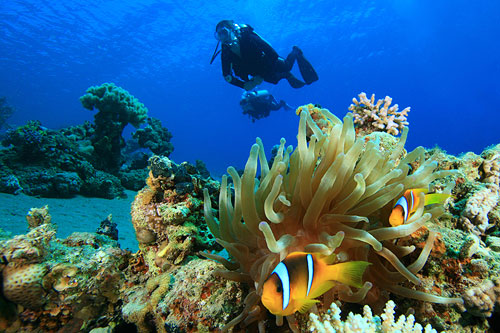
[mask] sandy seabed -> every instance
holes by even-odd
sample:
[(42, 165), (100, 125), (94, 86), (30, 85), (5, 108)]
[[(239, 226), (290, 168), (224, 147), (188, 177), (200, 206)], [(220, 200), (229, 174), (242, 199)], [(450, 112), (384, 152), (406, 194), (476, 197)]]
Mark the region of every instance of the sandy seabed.
[(131, 204), (137, 192), (131, 191), (125, 191), (127, 198), (123, 199), (113, 199), (91, 198), (80, 196), (68, 199), (44, 198), (31, 197), (23, 194), (15, 195), (0, 193), (0, 228), (15, 235), (28, 232), (28, 225), (25, 218), (26, 215), (31, 208), (38, 208), (48, 205), (52, 220), (57, 226), (57, 238), (64, 238), (74, 232), (95, 232), (103, 220), (110, 214), (112, 214), (112, 221), (116, 223), (119, 233), (119, 243), (121, 248), (128, 249), (135, 252), (138, 248), (134, 230), (131, 221), (130, 212)]

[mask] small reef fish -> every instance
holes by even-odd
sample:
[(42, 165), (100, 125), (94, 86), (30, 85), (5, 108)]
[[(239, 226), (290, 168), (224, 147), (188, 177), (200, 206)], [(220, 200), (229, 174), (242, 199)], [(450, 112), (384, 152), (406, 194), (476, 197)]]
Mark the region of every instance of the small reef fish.
[(338, 263), (334, 264), (336, 258), (335, 254), (328, 256), (318, 253), (296, 252), (292, 252), (282, 261), (276, 266), (266, 281), (264, 282), (261, 300), (263, 304), (272, 314), (276, 315), (287, 316), (299, 311), (303, 313), (310, 309), (310, 307), (319, 301), (314, 299), (320, 296), (339, 283), (359, 288), (362, 288), (362, 277), (367, 267), (370, 263), (363, 261), (355, 261)]
[[(398, 226), (403, 224), (407, 222), (407, 221), (417, 209), (420, 203), (419, 193), (427, 193), (427, 189), (409, 189), (404, 192), (402, 197), (398, 199), (396, 203), (393, 208), (389, 218), (389, 222), (393, 227)], [(424, 206), (435, 204), (441, 204), (452, 195), (444, 193), (433, 193), (431, 194), (425, 194), (424, 198)]]

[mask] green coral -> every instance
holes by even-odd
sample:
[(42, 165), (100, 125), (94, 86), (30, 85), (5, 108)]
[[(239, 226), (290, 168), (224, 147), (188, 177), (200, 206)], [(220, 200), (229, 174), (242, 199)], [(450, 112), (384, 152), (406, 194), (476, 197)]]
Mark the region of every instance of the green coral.
[(105, 83), (99, 86), (93, 86), (88, 88), (85, 95), (80, 97), (80, 101), (85, 108), (92, 110), (95, 108), (99, 109), (100, 113), (105, 113), (113, 117), (114, 120), (126, 124), (130, 123), (137, 128), (146, 121), (148, 109), (136, 98), (123, 88), (117, 86), (113, 83)]
[(95, 122), (95, 133), (92, 139), (92, 144), (94, 148), (94, 164), (99, 169), (113, 173), (117, 173), (123, 162), (123, 158), (121, 150), (126, 144), (122, 136), (123, 129), (129, 124), (137, 128), (147, 120), (147, 108), (126, 90), (111, 83), (105, 83), (99, 86), (93, 86), (87, 89), (87, 93), (79, 98), (84, 107), (92, 111), (95, 107), (100, 111), (94, 116)]

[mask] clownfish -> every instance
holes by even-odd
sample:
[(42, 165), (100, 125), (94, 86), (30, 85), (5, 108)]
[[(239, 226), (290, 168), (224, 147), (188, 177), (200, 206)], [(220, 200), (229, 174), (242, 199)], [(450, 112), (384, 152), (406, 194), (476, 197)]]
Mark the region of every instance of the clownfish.
[[(411, 216), (417, 209), (420, 203), (420, 198), (419, 193), (427, 193), (427, 189), (409, 189), (404, 192), (402, 197), (398, 199), (391, 212), (389, 219), (390, 224), (395, 227), (404, 224)], [(433, 193), (431, 194), (425, 194), (424, 198), (424, 206), (435, 204), (441, 204), (452, 195), (444, 193)]]
[(306, 312), (310, 307), (319, 301), (314, 299), (323, 294), (339, 283), (359, 288), (362, 288), (362, 277), (367, 267), (370, 263), (363, 261), (355, 261), (332, 264), (336, 259), (335, 254), (328, 256), (319, 253), (293, 252), (277, 265), (264, 283), (261, 300), (263, 305), (274, 315), (287, 316), (299, 311), (302, 313)]

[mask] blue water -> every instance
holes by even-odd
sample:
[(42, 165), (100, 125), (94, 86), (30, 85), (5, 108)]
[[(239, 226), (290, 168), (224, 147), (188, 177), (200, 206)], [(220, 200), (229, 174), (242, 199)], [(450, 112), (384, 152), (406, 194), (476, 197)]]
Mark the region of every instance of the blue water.
[(320, 81), (299, 90), (293, 90), (285, 80), (276, 85), (264, 84), (275, 96), (296, 107), (310, 102), (321, 104), (342, 118), (353, 98), (363, 91), (382, 99), (387, 94), (402, 108), (411, 106), (408, 148), (438, 145), (453, 154), (469, 151), (480, 153), (486, 146), (500, 142), (498, 123), (500, 112), (500, 45), (499, 40), (500, 2), (494, 0), (472, 1), (455, 0), (309, 1), (264, 0), (254, 1), (217, 0), (205, 1), (161, 1), (157, 0), (125, 1), (79, 0), (75, 1), (3, 0), (0, 4), (0, 92), (18, 111), (11, 119), (12, 124), (20, 125), (29, 119), (40, 119), (45, 127), (57, 128), (92, 120), (94, 113), (83, 108), (78, 99), (89, 86), (111, 81), (128, 90), (149, 108), (149, 115), (160, 119), (172, 133), (175, 150), (171, 156), (177, 163), (202, 159), (214, 174), (223, 173), (228, 165), (243, 166), (256, 136), (260, 136), (268, 150), (282, 137), (295, 146), (298, 117), (290, 111), (273, 112), (270, 117), (253, 123), (242, 113), (238, 103), (242, 90), (227, 83), (222, 78), (219, 59), (208, 65), (216, 43), (213, 34), (216, 23), (222, 19), (231, 19), (252, 25), (282, 56), (286, 56), (294, 45), (300, 46), (319, 74)]

